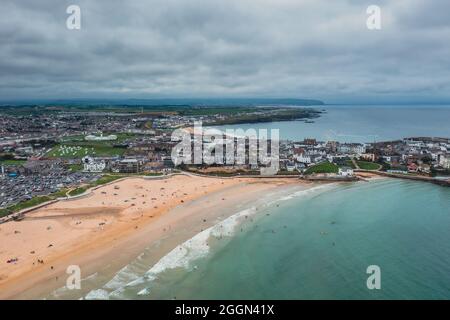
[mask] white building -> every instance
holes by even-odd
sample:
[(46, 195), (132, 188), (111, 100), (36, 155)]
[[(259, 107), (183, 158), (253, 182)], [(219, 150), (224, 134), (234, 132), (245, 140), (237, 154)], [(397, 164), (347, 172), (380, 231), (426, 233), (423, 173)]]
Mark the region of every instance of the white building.
[(82, 158), (82, 163), (84, 167), (84, 172), (101, 172), (106, 168), (106, 164), (104, 160), (98, 161), (97, 162), (94, 158), (87, 156)]
[(339, 153), (348, 154), (362, 154), (366, 152), (366, 147), (364, 144), (356, 143), (344, 143), (338, 145), (337, 150)]
[(446, 169), (450, 169), (450, 154), (442, 154), (440, 155), (439, 156), (439, 165), (444, 168)]
[(309, 164), (316, 163), (322, 159), (323, 159), (323, 156), (319, 154), (313, 154), (303, 153), (299, 155), (298, 155), (295, 157), (297, 161), (302, 163)]
[(85, 139), (87, 141), (112, 141), (117, 140), (117, 136), (115, 135), (102, 136), (104, 135), (102, 134), (99, 135), (101, 136), (89, 135), (85, 136), (84, 140)]
[(348, 167), (340, 167), (338, 173), (341, 176), (348, 177), (352, 177), (354, 174), (354, 172), (352, 168)]
[(311, 156), (306, 154), (307, 153), (303, 153), (301, 154), (297, 156), (296, 155), (296, 160), (299, 162), (307, 164), (310, 164), (311, 162)]

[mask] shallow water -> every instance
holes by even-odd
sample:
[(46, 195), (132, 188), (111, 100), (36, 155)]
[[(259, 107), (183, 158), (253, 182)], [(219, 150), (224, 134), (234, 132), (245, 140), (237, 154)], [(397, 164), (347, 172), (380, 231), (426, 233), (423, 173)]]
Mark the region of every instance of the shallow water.
[[(228, 244), (202, 263), (194, 272), (183, 272), (168, 274), (153, 289), (147, 298), (156, 298), (245, 299), (370, 299), (374, 298), (411, 299), (450, 299), (450, 189), (426, 183), (392, 180), (381, 180), (368, 183), (357, 183), (290, 200), (270, 210), (271, 215), (262, 217), (255, 226), (248, 225), (245, 232), (237, 234)], [(381, 269), (381, 290), (368, 290), (366, 286), (366, 268), (370, 265), (378, 265)]]
[[(233, 222), (234, 235), (225, 239), (218, 234), (212, 236), (208, 241), (210, 247), (205, 254), (193, 255), (186, 264), (179, 264), (178, 268), (153, 273), (155, 266), (145, 264), (145, 257), (129, 265), (135, 278), (123, 279), (112, 296), (105, 286), (91, 292), (87, 298), (166, 299), (390, 299), (450, 299), (450, 189), (427, 183), (386, 179), (328, 186), (306, 192), (299, 192), (286, 196), (277, 196), (284, 201), (266, 203), (265, 207), (253, 213), (246, 211), (237, 225)], [(381, 290), (368, 290), (366, 284), (367, 277), (366, 270), (369, 265), (378, 265), (381, 269)], [(128, 272), (122, 272), (119, 276), (124, 277)], [(195, 246), (191, 250), (197, 250), (202, 247)]]

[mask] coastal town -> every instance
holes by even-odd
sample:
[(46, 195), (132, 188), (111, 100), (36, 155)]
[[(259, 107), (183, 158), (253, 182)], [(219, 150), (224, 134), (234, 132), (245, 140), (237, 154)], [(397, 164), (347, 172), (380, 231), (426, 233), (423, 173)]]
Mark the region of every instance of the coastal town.
[[(24, 113), (11, 114), (6, 112), (0, 117), (0, 180), (0, 217), (10, 214), (52, 198), (76, 196), (100, 181), (108, 181), (128, 175), (162, 175), (177, 171), (219, 176), (248, 175), (258, 175), (258, 164), (189, 165), (175, 166), (171, 158), (171, 152), (177, 142), (171, 138), (171, 133), (178, 128), (189, 128), (196, 120), (212, 126), (225, 123), (239, 123), (244, 114), (263, 121), (286, 116), (285, 110), (257, 109), (252, 113), (247, 110), (231, 114), (205, 108), (190, 115), (182, 115), (178, 112), (159, 112), (144, 110), (134, 112), (93, 110), (80, 112), (71, 110)], [(349, 143), (340, 141), (318, 141), (313, 136), (300, 141), (281, 140), (279, 148), (279, 175), (294, 176), (306, 179), (352, 178), (358, 170), (448, 180), (450, 172), (450, 138), (408, 137), (395, 141), (359, 143)], [(311, 123), (321, 112), (309, 111), (302, 117), (297, 114), (291, 114), (284, 120), (291, 120), (294, 115), (298, 121)]]

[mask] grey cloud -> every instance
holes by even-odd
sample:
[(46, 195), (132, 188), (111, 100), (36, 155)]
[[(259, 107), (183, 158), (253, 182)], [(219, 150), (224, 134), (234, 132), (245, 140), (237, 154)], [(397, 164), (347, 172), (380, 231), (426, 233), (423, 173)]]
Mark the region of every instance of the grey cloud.
[[(125, 97), (233, 97), (240, 96), (263, 97), (299, 97), (323, 99), (328, 102), (419, 100), (450, 101), (450, 43), (450, 23), (446, 17), (450, 7), (448, 1), (405, 0), (389, 1), (377, 1), (382, 10), (382, 31), (368, 31), (365, 25), (367, 8), (373, 1), (342, 0), (338, 1), (314, 0), (151, 0), (111, 1), (3, 0), (0, 16), (0, 99), (28, 98)], [(65, 26), (66, 8), (69, 4), (79, 4), (82, 10), (82, 30), (68, 31)]]

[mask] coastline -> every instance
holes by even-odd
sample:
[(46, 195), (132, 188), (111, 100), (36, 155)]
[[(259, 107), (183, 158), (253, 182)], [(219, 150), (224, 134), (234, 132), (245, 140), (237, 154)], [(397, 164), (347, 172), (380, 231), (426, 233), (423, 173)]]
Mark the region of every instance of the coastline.
[(431, 177), (415, 175), (398, 174), (385, 172), (381, 171), (373, 170), (372, 171), (368, 170), (357, 169), (355, 172), (357, 176), (362, 177), (374, 177), (379, 176), (377, 177), (391, 178), (408, 180), (413, 181), (417, 181), (431, 183), (446, 187), (450, 187), (450, 179), (437, 179)]
[[(0, 274), (0, 299), (38, 299), (65, 285), (67, 265), (79, 265), (82, 271), (82, 278), (94, 274), (108, 263), (110, 272), (116, 272), (133, 260), (148, 246), (163, 239), (160, 248), (154, 257), (155, 263), (179, 244), (228, 217), (245, 204), (250, 204), (266, 192), (297, 186), (304, 188), (314, 184), (291, 179), (274, 178), (268, 179), (237, 178), (227, 179), (179, 175), (164, 179), (154, 179), (132, 178), (119, 181), (93, 190), (91, 196), (50, 204), (28, 214), (24, 220), (19, 222), (11, 221), (0, 226), (0, 253), (1, 261), (4, 265)], [(20, 259), (15, 263), (5, 264), (7, 260), (13, 257)]]

